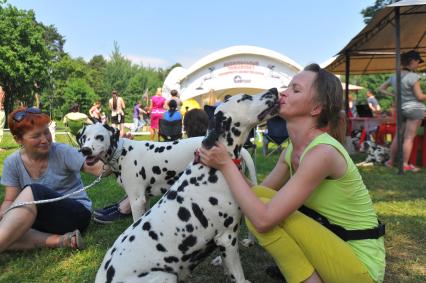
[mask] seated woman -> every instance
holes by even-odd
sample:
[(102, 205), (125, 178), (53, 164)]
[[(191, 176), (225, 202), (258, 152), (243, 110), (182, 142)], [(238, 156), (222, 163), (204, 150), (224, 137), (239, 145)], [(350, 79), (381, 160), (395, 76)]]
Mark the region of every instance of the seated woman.
[(176, 100), (170, 100), (168, 103), (168, 110), (163, 114), (162, 119), (166, 120), (167, 121), (174, 121), (181, 120), (182, 118), (181, 112), (177, 111), (177, 104)]
[(60, 201), (37, 205), (31, 204), (5, 211), (15, 203), (26, 202), (55, 198), (84, 188), (80, 176), (80, 170), (97, 176), (101, 174), (102, 163), (98, 162), (92, 166), (87, 165), (83, 157), (76, 149), (62, 143), (52, 143), (51, 133), (48, 128), (50, 121), (49, 117), (36, 108), (19, 108), (8, 115), (8, 125), (15, 141), (22, 147), (4, 160), (3, 175), (0, 183), (5, 186), (5, 197), (0, 209), (0, 252), (7, 250), (18, 250), (40, 248), (48, 248), (69, 247), (73, 249), (82, 249), (84, 245), (80, 232), (84, 231), (90, 223), (92, 203), (85, 192), (78, 193)]

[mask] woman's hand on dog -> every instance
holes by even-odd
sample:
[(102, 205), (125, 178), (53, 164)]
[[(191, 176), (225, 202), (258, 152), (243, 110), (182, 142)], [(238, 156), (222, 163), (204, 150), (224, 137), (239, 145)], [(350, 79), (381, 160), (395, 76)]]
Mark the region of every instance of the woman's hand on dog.
[(222, 144), (216, 144), (216, 145), (211, 148), (212, 149), (207, 149), (204, 147), (199, 148), (198, 150), (200, 157), (200, 161), (204, 164), (210, 167), (220, 170), (224, 169), (227, 165), (232, 164), (233, 164), (231, 157), (227, 151), (226, 147)]

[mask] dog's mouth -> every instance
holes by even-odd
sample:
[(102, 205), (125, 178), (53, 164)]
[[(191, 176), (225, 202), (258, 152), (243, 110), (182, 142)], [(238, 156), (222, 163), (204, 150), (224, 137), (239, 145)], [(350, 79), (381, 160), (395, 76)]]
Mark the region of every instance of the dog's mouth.
[(86, 164), (90, 166), (94, 165), (94, 164), (100, 160), (99, 156), (86, 156)]
[(274, 116), (278, 114), (280, 105), (278, 100), (275, 100), (277, 101), (271, 103), (270, 107), (261, 112), (258, 116), (258, 120), (262, 122), (263, 121)]

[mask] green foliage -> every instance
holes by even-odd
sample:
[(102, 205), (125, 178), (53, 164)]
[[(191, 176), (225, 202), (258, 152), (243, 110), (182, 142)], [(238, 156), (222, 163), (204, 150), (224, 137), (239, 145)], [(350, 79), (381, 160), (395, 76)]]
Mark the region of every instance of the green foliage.
[(98, 100), (99, 98), (87, 82), (87, 81), (81, 78), (72, 78), (67, 81), (64, 91), (63, 97), (64, 103), (60, 107), (62, 113), (67, 113), (70, 109), (72, 104), (77, 103), (80, 105), (80, 111), (87, 114), (94, 101)]
[(15, 101), (19, 100), (27, 104), (32, 104), (34, 99), (32, 91), (35, 82), (44, 82), (48, 80), (48, 71), (51, 65), (51, 60), (53, 57), (53, 53), (49, 48), (45, 36), (45, 27), (36, 21), (34, 12), (31, 10), (27, 11), (18, 9), (12, 5), (0, 3), (0, 84), (2, 84), (7, 94), (6, 99), (6, 112), (10, 111)]
[(399, 0), (376, 0), (374, 4), (371, 6), (369, 6), (361, 11), (362, 16), (363, 15), (365, 24), (366, 23), (367, 25), (375, 15), (383, 8), (387, 5), (397, 2)]

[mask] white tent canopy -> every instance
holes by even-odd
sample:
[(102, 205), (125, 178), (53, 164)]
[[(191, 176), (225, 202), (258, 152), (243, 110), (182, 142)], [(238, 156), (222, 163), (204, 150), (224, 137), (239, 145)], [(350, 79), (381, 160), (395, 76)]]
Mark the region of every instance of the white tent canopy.
[(217, 100), (222, 100), (224, 95), (241, 93), (254, 94), (273, 87), (280, 89), (285, 88), (288, 84), (293, 76), (303, 68), (294, 61), (283, 55), (267, 49), (253, 46), (232, 46), (218, 51), (206, 56), (195, 63), (187, 69), (180, 67), (174, 68), (169, 74), (165, 80), (163, 87), (163, 96), (169, 97), (171, 89), (177, 89), (183, 101), (193, 98), (202, 105), (208, 104), (212, 104)]

